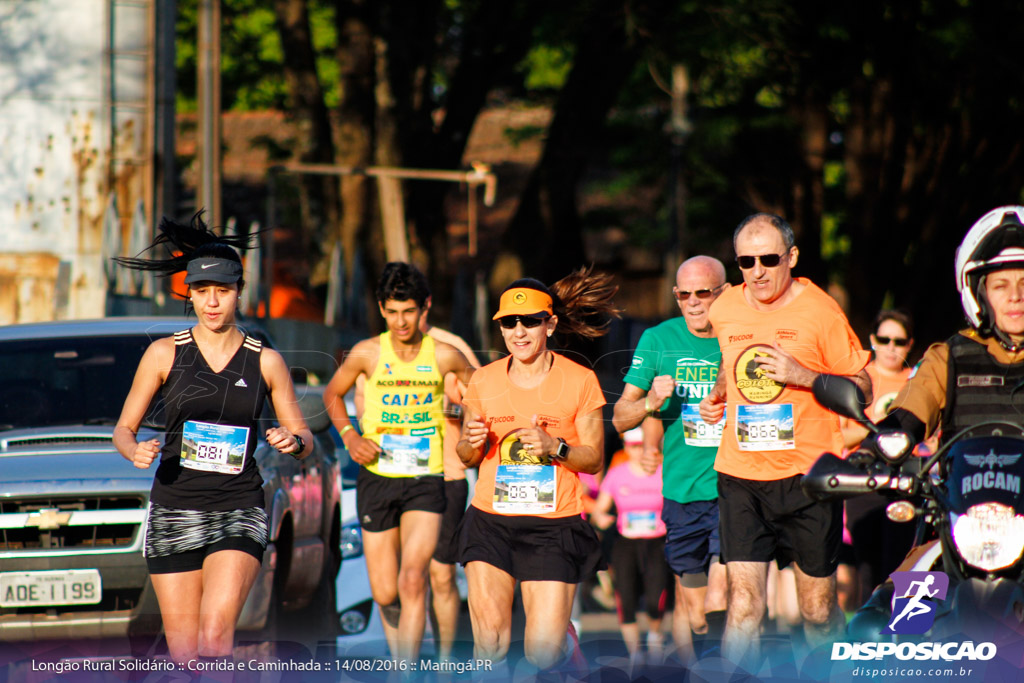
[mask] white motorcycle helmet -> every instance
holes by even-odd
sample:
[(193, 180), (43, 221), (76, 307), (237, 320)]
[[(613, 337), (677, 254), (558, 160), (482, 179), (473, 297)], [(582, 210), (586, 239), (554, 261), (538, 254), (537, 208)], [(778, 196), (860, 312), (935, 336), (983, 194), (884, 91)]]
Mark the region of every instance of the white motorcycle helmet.
[(1007, 336), (994, 327), (994, 321), (982, 288), (982, 276), (995, 270), (1013, 267), (1024, 268), (1024, 206), (1002, 206), (991, 210), (974, 223), (957, 250), (955, 262), (957, 288), (961, 296), (962, 306), (970, 325), (984, 336), (995, 335), (1004, 346), (1016, 347)]

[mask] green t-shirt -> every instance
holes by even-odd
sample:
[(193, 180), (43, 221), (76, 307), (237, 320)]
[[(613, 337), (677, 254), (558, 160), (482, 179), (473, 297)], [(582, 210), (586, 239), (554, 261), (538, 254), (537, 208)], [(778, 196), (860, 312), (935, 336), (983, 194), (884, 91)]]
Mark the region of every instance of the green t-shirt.
[(713, 468), (723, 425), (708, 425), (700, 419), (696, 406), (708, 394), (716, 381), (721, 354), (717, 339), (697, 337), (689, 331), (683, 317), (671, 319), (645, 331), (641, 337), (624, 381), (645, 391), (649, 390), (656, 375), (671, 375), (676, 381), (675, 393), (664, 403), (659, 414), (664, 430), (663, 496), (680, 503), (717, 499), (717, 475)]

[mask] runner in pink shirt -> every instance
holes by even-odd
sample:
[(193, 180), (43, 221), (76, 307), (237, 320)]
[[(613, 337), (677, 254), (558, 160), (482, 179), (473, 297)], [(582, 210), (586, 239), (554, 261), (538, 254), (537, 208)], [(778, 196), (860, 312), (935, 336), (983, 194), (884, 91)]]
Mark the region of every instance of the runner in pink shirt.
[[(649, 622), (647, 641), (648, 657), (653, 663), (659, 663), (663, 655), (663, 640), (661, 624), (670, 577), (664, 554), (666, 528), (661, 516), (663, 500), (661, 466), (654, 474), (646, 475), (640, 462), (643, 450), (639, 427), (622, 435), (629, 461), (611, 468), (602, 483), (593, 514), (593, 519), (598, 528), (607, 529), (615, 520), (619, 534), (612, 548), (611, 564), (621, 632), (632, 662), (641, 661), (640, 635), (636, 617), (638, 599), (643, 593)], [(618, 515), (610, 514), (613, 502)]]

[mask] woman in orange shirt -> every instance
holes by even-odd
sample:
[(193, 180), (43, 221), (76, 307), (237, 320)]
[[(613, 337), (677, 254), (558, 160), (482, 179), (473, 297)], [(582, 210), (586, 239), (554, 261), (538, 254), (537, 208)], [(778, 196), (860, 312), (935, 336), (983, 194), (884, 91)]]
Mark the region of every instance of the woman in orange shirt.
[(512, 606), (516, 582), (520, 581), (526, 620), (524, 647), (526, 658), (539, 669), (552, 668), (573, 652), (574, 631), (570, 627), (570, 613), (577, 585), (601, 564), (600, 544), (592, 527), (583, 520), (583, 490), (578, 473), (598, 473), (603, 463), (603, 395), (593, 372), (548, 349), (548, 338), (556, 332), (592, 339), (604, 334), (608, 324), (594, 326), (592, 319), (617, 314), (610, 301), (617, 288), (610, 285), (610, 277), (579, 270), (549, 287), (533, 279), (516, 280), (501, 295), (499, 311), (494, 315), (510, 355), (475, 372), (464, 397), (465, 421), (457, 451), (466, 467), (480, 466), (473, 501), (464, 519), (460, 539), (460, 559), (466, 570), (476, 657), (500, 663), (507, 654), (511, 636)]

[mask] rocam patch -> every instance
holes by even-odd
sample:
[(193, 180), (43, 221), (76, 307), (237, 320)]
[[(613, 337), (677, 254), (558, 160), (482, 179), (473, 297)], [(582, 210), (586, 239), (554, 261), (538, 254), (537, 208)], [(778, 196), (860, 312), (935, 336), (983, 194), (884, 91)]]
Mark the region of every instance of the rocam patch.
[(757, 404), (768, 403), (776, 399), (785, 387), (785, 385), (767, 377), (763, 368), (756, 358), (767, 357), (775, 350), (771, 347), (763, 344), (758, 344), (747, 347), (738, 357), (734, 369), (735, 379), (738, 390), (748, 402)]

